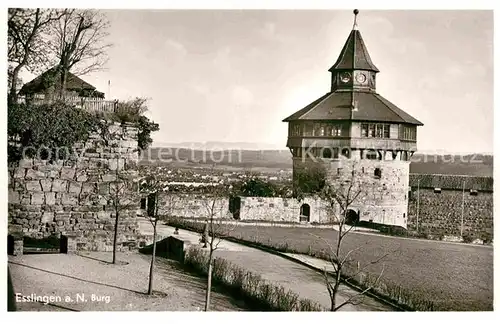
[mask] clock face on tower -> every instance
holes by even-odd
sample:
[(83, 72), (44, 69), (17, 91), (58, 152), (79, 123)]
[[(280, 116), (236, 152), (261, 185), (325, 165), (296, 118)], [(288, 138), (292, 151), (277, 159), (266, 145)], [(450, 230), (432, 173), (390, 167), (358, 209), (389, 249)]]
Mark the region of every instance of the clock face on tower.
[(366, 75), (364, 73), (360, 73), (356, 75), (356, 80), (360, 83), (364, 83), (366, 80)]
[(350, 81), (351, 79), (351, 74), (348, 72), (344, 72), (340, 74), (340, 78), (341, 82), (346, 83)]

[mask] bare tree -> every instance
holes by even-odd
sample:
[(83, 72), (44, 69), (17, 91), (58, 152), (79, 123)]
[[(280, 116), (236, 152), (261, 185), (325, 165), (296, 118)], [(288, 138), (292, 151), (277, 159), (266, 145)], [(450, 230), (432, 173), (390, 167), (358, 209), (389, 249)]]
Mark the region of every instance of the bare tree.
[[(117, 154), (116, 163), (116, 168), (113, 167), (115, 171), (114, 175), (115, 179), (108, 184), (110, 184), (109, 191), (109, 199), (108, 204), (111, 205), (115, 214), (115, 218), (113, 242), (112, 264), (116, 264), (116, 258), (119, 224), (123, 212), (136, 209), (137, 205), (137, 192), (136, 185), (137, 177), (133, 171), (126, 170), (127, 162), (118, 155)], [(123, 161), (123, 166), (121, 162), (121, 161)]]
[(109, 34), (108, 29), (110, 25), (108, 20), (104, 14), (96, 10), (86, 9), (64, 9), (61, 17), (58, 21), (54, 28), (53, 35), (52, 50), (59, 61), (58, 66), (61, 78), (60, 83), (61, 95), (63, 95), (66, 88), (67, 75), (70, 70), (77, 75), (81, 75), (101, 69), (108, 60), (107, 51), (111, 45), (106, 40)]
[[(358, 175), (356, 161), (350, 161), (348, 167), (343, 174), (333, 181), (321, 181), (321, 189), (315, 193), (324, 203), (327, 211), (334, 222), (337, 226), (335, 242), (334, 244), (320, 237), (316, 237), (326, 243), (329, 248), (329, 261), (333, 268), (333, 273), (329, 274), (325, 269), (324, 275), (326, 284), (330, 299), (330, 311), (336, 311), (349, 304), (356, 305), (360, 303), (367, 292), (377, 285), (383, 273), (383, 268), (376, 280), (363, 290), (350, 296), (343, 302), (337, 303), (338, 295), (340, 284), (344, 281), (349, 281), (355, 278), (370, 266), (378, 263), (390, 253), (386, 253), (362, 266), (352, 258), (352, 254), (361, 249), (361, 246), (348, 251), (344, 251), (342, 244), (345, 238), (351, 231), (359, 220), (356, 214), (352, 209), (353, 205), (358, 203), (371, 193), (371, 187), (363, 178)], [(327, 174), (320, 169), (314, 169), (310, 183), (316, 183), (318, 179), (322, 179), (317, 174)], [(316, 185), (312, 185), (316, 189), (318, 189)]]
[[(152, 210), (148, 209), (147, 216), (153, 228), (153, 244), (148, 287), (148, 294), (150, 295), (153, 293), (154, 269), (156, 250), (157, 224), (161, 217), (169, 217), (175, 205), (175, 201), (174, 197), (169, 190), (168, 184), (162, 176), (166, 171), (162, 169), (157, 170), (161, 172), (155, 174), (147, 173), (141, 176), (140, 190), (143, 195), (147, 195), (148, 203), (148, 207), (152, 205)], [(162, 204), (162, 214), (160, 215), (160, 206)], [(152, 170), (142, 170), (149, 173)], [(152, 204), (148, 199), (153, 199)]]
[(212, 283), (212, 274), (213, 268), (214, 252), (218, 249), (219, 245), (224, 237), (228, 237), (230, 232), (234, 229), (226, 223), (224, 223), (224, 219), (226, 216), (223, 199), (228, 197), (231, 187), (221, 183), (221, 184), (209, 187), (207, 187), (205, 197), (202, 197), (202, 202), (207, 216), (202, 241), (208, 249), (208, 273), (206, 293), (205, 304), (205, 311), (209, 311), (210, 307)]
[(57, 20), (61, 18), (63, 13), (59, 10), (15, 8), (8, 8), (8, 41), (9, 83), (9, 97), (12, 102), (17, 102), (17, 88), (19, 84), (19, 73), (24, 68), (31, 72), (36, 72), (40, 69), (46, 67), (50, 56), (50, 48), (47, 39), (47, 31)]

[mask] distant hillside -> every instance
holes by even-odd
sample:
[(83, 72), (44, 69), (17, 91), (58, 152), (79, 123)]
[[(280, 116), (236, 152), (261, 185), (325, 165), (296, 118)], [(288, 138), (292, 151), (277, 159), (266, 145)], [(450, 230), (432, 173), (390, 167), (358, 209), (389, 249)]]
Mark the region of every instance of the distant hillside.
[[(184, 148), (178, 148), (156, 147), (150, 149), (150, 153), (146, 152), (141, 163), (158, 163), (162, 159), (164, 163), (174, 161), (176, 166), (193, 167), (207, 167), (215, 163), (221, 166), (226, 166), (239, 169), (257, 169), (261, 168), (282, 170), (288, 170), (292, 168), (291, 153), (287, 150), (219, 150), (215, 151)], [(484, 154), (452, 155), (415, 154), (410, 165), (410, 173), (435, 174), (471, 175), (480, 176), (493, 176), (493, 156)]]
[(215, 150), (215, 151), (236, 149), (243, 150), (283, 150), (284, 144), (257, 143), (255, 142), (232, 142), (210, 141), (205, 142), (189, 142), (167, 143), (159, 143), (161, 142), (154, 143), (155, 147), (174, 148), (183, 148), (195, 150)]
[[(259, 168), (286, 169), (292, 169), (291, 153), (287, 150), (226, 150), (220, 151), (198, 150), (183, 148), (163, 148), (151, 148), (149, 157), (151, 162), (160, 160), (160, 156), (162, 161), (166, 162), (170, 159), (176, 162), (183, 162), (187, 166), (191, 165), (206, 166), (216, 163), (222, 165), (237, 167), (242, 169)], [(143, 161), (144, 164), (148, 159), (145, 154)]]
[(486, 176), (493, 176), (493, 155), (478, 154), (456, 155), (441, 155), (419, 154), (414, 154), (410, 168), (410, 173), (444, 174), (463, 175)]

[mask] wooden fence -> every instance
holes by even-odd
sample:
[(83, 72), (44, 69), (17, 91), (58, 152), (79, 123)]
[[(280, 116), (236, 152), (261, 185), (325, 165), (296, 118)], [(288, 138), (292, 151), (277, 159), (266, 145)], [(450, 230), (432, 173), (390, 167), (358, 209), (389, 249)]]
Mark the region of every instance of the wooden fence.
[(23, 96), (19, 97), (19, 102), (22, 103), (30, 102), (34, 105), (39, 105), (46, 104), (60, 100), (62, 100), (67, 103), (73, 105), (77, 108), (84, 109), (91, 112), (115, 112), (117, 104), (117, 100), (106, 100), (99, 98), (82, 97), (74, 96), (67, 96), (63, 98), (59, 97), (51, 96), (46, 96), (42, 94), (37, 94), (27, 97)]

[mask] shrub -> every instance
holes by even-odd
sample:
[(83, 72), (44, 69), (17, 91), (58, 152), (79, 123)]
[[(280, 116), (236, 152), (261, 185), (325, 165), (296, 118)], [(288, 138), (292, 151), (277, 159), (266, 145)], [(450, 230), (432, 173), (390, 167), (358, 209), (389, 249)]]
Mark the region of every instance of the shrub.
[(228, 274), (231, 267), (231, 264), (226, 260), (225, 259), (216, 257), (213, 261), (213, 266), (212, 273), (214, 280), (224, 282), (222, 281), (226, 281), (231, 280), (226, 277)]
[(295, 310), (297, 304), (299, 300), (299, 296), (295, 293), (291, 291), (287, 291), (282, 287), (280, 286), (275, 288), (277, 298), (276, 303), (276, 307), (281, 310), (290, 311)]
[[(18, 162), (22, 157), (23, 149), (26, 157), (30, 158), (39, 157), (46, 160), (67, 159), (72, 152), (74, 145), (79, 142), (84, 142), (89, 138), (91, 134), (97, 130), (100, 124), (100, 120), (93, 115), (82, 109), (76, 109), (72, 106), (63, 102), (55, 102), (49, 105), (45, 104), (35, 106), (23, 104), (11, 104), (8, 108), (8, 122), (9, 154), (8, 156), (9, 162)], [(36, 156), (39, 151), (40, 156)]]
[[(266, 309), (280, 311), (290, 311), (294, 310), (301, 311), (321, 311), (322, 309), (320, 305), (310, 300), (304, 299), (299, 299), (298, 295), (291, 291), (286, 291), (283, 287), (266, 282), (258, 275), (248, 271), (231, 263), (224, 259), (216, 257), (213, 261), (213, 281), (232, 289), (233, 291), (247, 299), (260, 304)], [(208, 254), (196, 246), (190, 246), (186, 252), (184, 263), (192, 269), (205, 275), (208, 273)]]
[(468, 234), (463, 235), (463, 242), (466, 243), (471, 243), (473, 242), (475, 238), (473, 234), (468, 233)]
[(318, 311), (318, 304), (315, 303), (308, 299), (303, 299), (299, 300), (299, 309), (302, 311)]

